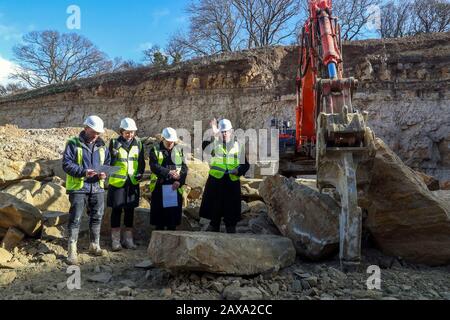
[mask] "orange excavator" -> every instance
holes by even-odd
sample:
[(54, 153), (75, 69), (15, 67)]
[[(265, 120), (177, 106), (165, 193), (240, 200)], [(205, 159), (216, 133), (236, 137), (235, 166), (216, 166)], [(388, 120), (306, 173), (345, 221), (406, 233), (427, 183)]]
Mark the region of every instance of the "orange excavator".
[[(358, 205), (358, 191), (362, 194), (368, 187), (370, 180), (370, 173), (375, 153), (374, 134), (367, 125), (368, 114), (359, 112), (352, 104), (352, 97), (358, 83), (355, 78), (344, 78), (341, 35), (337, 18), (332, 15), (332, 0), (309, 0), (309, 16), (300, 35), (300, 53), (297, 80), (297, 100), (295, 130), (284, 129), (280, 135), (280, 147), (285, 153), (281, 154), (280, 171), (288, 175), (316, 173), (317, 185), (320, 191), (326, 188), (333, 188), (339, 193), (341, 209), (340, 220), (340, 261), (343, 269), (349, 269), (360, 264), (361, 252), (362, 213)], [(293, 151), (289, 153), (289, 145)]]

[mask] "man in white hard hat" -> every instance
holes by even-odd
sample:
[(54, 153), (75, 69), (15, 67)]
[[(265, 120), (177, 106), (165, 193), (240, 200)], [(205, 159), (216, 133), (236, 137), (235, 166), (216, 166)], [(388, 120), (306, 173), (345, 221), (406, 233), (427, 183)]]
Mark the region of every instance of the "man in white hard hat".
[(241, 196), (240, 177), (244, 175), (250, 167), (246, 156), (245, 161), (241, 161), (243, 153), (243, 147), (233, 137), (233, 128), (229, 119), (222, 119), (217, 127), (216, 119), (211, 121), (211, 125), (214, 135), (213, 141), (205, 141), (203, 144), (203, 150), (212, 143), (209, 177), (206, 183), (201, 205), (200, 210), (200, 217), (211, 220), (210, 225), (206, 231), (219, 232), (222, 219), (223, 218), (226, 228), (227, 233), (236, 233), (236, 224), (241, 218)]
[(133, 232), (134, 212), (135, 208), (139, 206), (140, 192), (139, 184), (145, 171), (144, 149), (142, 143), (136, 136), (137, 127), (135, 121), (130, 118), (125, 118), (121, 120), (119, 134), (121, 135), (116, 139), (112, 139), (109, 146), (109, 150), (111, 155), (111, 163), (120, 169), (109, 177), (109, 184), (107, 200), (107, 205), (112, 208), (111, 219), (111, 229), (112, 251), (118, 251), (122, 249), (121, 236), (121, 224), (122, 210), (124, 213), (124, 222), (125, 226), (123, 244), (126, 249), (136, 249), (133, 239)]
[[(152, 193), (151, 199), (150, 222), (152, 225), (156, 226), (156, 230), (175, 230), (177, 226), (181, 223), (182, 213), (182, 199), (183, 189), (188, 171), (183, 154), (183, 150), (176, 145), (178, 141), (177, 133), (174, 129), (169, 127), (162, 130), (162, 141), (151, 149), (149, 162), (152, 173), (151, 177), (150, 190)], [(165, 207), (163, 201), (163, 186), (171, 186), (172, 190), (177, 191), (177, 206)]]
[(104, 132), (104, 122), (97, 116), (88, 116), (84, 123), (85, 128), (77, 137), (73, 137), (68, 140), (64, 153), (62, 166), (67, 175), (66, 182), (66, 189), (69, 196), (70, 205), (68, 231), (69, 235), (68, 254), (68, 264), (77, 264), (77, 243), (81, 219), (86, 206), (88, 214), (90, 218), (90, 241), (89, 252), (97, 256), (104, 255), (105, 251), (100, 248), (100, 231), (102, 219), (104, 212), (104, 182), (106, 178), (106, 173), (97, 171), (101, 165), (110, 165), (110, 154), (105, 145), (104, 141), (100, 138), (100, 134)]

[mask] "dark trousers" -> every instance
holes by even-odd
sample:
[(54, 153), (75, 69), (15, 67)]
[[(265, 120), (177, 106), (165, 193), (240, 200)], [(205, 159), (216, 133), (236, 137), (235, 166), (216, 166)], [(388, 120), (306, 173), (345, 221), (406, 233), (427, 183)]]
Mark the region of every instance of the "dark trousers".
[(125, 214), (124, 217), (124, 223), (126, 228), (133, 228), (134, 216), (134, 207), (126, 207), (122, 208), (120, 207), (118, 208), (114, 208), (112, 209), (111, 218), (111, 228), (120, 228), (121, 226), (121, 222), (122, 212), (123, 210)]
[(98, 193), (90, 194), (82, 193), (73, 193), (68, 195), (71, 206), (69, 212), (69, 225), (68, 223), (69, 240), (74, 242), (78, 241), (78, 237), (81, 221), (81, 219), (85, 209), (87, 209), (87, 213), (89, 217), (90, 242), (99, 243), (100, 237), (100, 232), (103, 214), (104, 214), (104, 193)]

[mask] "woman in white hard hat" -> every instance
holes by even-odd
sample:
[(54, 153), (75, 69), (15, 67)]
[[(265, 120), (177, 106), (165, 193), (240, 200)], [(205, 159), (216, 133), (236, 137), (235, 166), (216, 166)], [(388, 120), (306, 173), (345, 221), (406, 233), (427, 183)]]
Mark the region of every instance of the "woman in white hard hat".
[[(188, 171), (183, 154), (182, 149), (177, 146), (178, 139), (176, 131), (172, 128), (165, 128), (162, 132), (162, 141), (151, 149), (149, 162), (152, 174), (151, 177), (150, 190), (152, 193), (151, 199), (150, 222), (152, 225), (156, 226), (156, 230), (175, 230), (177, 226), (181, 223), (182, 213), (182, 197), (183, 189)], [(172, 198), (176, 201), (164, 201), (164, 197), (169, 198), (168, 193), (172, 193)]]
[(227, 119), (220, 120), (218, 128), (216, 118), (210, 123), (214, 134), (214, 141), (205, 141), (203, 144), (203, 150), (212, 143), (209, 177), (206, 183), (201, 205), (200, 210), (200, 217), (211, 220), (210, 225), (206, 231), (219, 232), (222, 218), (223, 218), (227, 233), (236, 233), (236, 227), (237, 223), (241, 218), (241, 194), (240, 177), (244, 175), (248, 171), (250, 167), (242, 146), (233, 137), (233, 128), (231, 122)]
[(121, 168), (109, 177), (109, 185), (107, 201), (107, 206), (112, 207), (111, 220), (112, 251), (118, 251), (122, 249), (121, 238), (121, 224), (122, 210), (124, 213), (124, 221), (125, 229), (123, 242), (123, 246), (128, 249), (136, 249), (133, 238), (134, 209), (139, 206), (140, 192), (140, 188), (139, 183), (141, 180), (145, 170), (144, 148), (141, 142), (136, 136), (137, 127), (134, 120), (130, 118), (124, 118), (120, 124), (120, 136), (116, 139), (110, 141), (109, 149), (112, 160), (112, 165)]

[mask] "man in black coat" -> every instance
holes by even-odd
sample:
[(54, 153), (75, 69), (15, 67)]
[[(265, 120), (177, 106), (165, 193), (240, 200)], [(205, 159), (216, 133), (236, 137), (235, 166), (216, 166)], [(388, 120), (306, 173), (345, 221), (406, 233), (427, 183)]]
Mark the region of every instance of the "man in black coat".
[(218, 129), (216, 118), (211, 123), (212, 130), (215, 135), (213, 141), (203, 141), (203, 149), (211, 145), (211, 153), (210, 170), (208, 179), (205, 188), (200, 209), (200, 217), (211, 220), (210, 225), (206, 231), (219, 232), (222, 218), (225, 224), (227, 233), (236, 233), (236, 226), (241, 217), (241, 192), (240, 177), (244, 175), (249, 170), (250, 166), (246, 156), (243, 164), (241, 160), (244, 152), (243, 148), (233, 137), (233, 129), (230, 121), (226, 119), (220, 120)]

